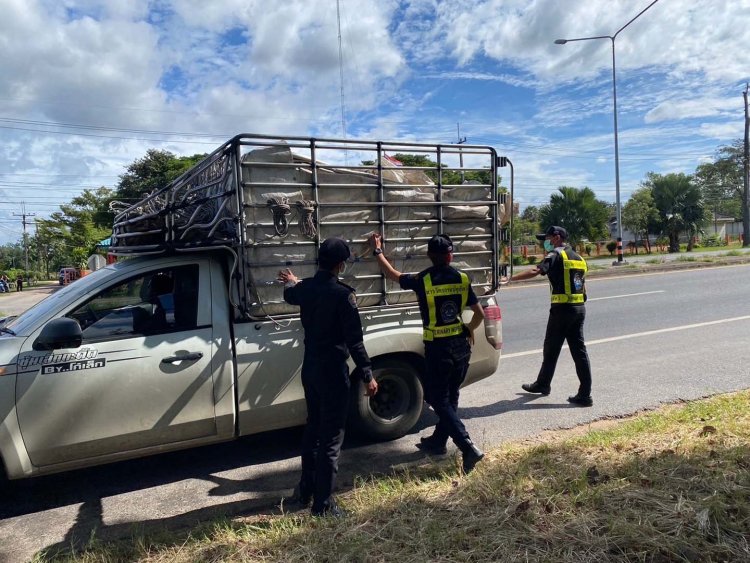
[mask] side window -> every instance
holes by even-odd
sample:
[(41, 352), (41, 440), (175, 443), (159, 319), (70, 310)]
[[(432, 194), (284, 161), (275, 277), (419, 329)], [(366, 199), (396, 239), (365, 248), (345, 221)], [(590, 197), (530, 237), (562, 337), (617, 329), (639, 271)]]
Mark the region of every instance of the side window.
[(98, 340), (165, 333), (195, 328), (197, 324), (198, 296), (198, 265), (191, 265), (154, 271), (108, 288), (67, 315), (80, 323), (84, 341)]

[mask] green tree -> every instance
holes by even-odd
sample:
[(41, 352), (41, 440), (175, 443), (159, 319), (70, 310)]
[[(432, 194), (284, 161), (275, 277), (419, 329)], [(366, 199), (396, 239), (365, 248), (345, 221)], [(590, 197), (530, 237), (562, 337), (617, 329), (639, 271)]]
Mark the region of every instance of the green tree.
[(644, 239), (647, 253), (651, 253), (649, 241), (649, 232), (653, 226), (658, 225), (659, 217), (659, 212), (655, 205), (650, 188), (644, 187), (632, 193), (631, 197), (622, 208), (622, 216), (623, 226), (635, 234), (636, 239)]
[(737, 140), (733, 144), (722, 146), (716, 151), (714, 162), (704, 163), (697, 167), (694, 177), (694, 181), (701, 191), (706, 207), (717, 213), (730, 216), (738, 219), (742, 219), (742, 202), (744, 190), (743, 177), (743, 140)]
[(72, 217), (85, 215), (92, 223), (95, 227), (103, 229), (111, 229), (114, 215), (109, 208), (109, 204), (114, 198), (114, 192), (111, 188), (101, 187), (95, 190), (86, 189), (79, 195), (71, 199), (69, 204), (60, 206), (61, 210), (67, 215)]
[[(37, 222), (38, 226), (37, 240), (31, 243), (31, 247), (44, 247), (44, 253), (46, 257), (49, 247), (53, 257), (50, 262), (49, 258), (45, 267), (47, 271), (67, 265), (78, 267), (85, 267), (88, 258), (95, 250), (96, 245), (111, 234), (112, 216), (108, 208), (113, 191), (103, 187), (96, 190), (86, 190), (81, 194), (73, 198), (69, 204), (60, 205), (60, 211), (52, 213), (49, 219), (42, 219)], [(60, 247), (59, 242), (65, 246)]]
[(575, 244), (585, 238), (592, 240), (598, 240), (609, 236), (607, 226), (609, 214), (609, 206), (604, 202), (597, 199), (593, 191), (587, 187), (580, 189), (562, 186), (558, 189), (559, 193), (551, 195), (549, 204), (542, 206), (539, 211), (540, 221), (543, 226), (556, 225), (563, 226), (568, 232), (570, 241)]
[[(491, 174), (490, 170), (482, 171), (468, 171), (461, 173), (460, 171), (444, 169), (448, 167), (443, 163), (442, 180), (442, 184), (461, 184), (464, 182), (473, 182), (483, 184), (490, 184)], [(424, 155), (412, 154), (396, 153), (393, 157), (407, 167), (419, 167), (432, 168), (432, 170), (424, 170), (424, 172), (433, 182), (438, 183), (437, 162)], [(365, 160), (361, 163), (366, 166), (373, 166), (376, 162), (372, 160)], [(498, 186), (500, 186), (501, 180), (498, 176)]]
[(144, 157), (136, 160), (128, 166), (115, 189), (115, 198), (126, 203), (134, 203), (141, 200), (146, 195), (155, 190), (165, 187), (173, 180), (204, 158), (206, 154), (199, 154), (187, 157), (178, 157), (168, 151), (149, 149)]
[(693, 238), (700, 230), (705, 223), (707, 218), (701, 191), (690, 176), (682, 173), (672, 173), (664, 175), (653, 173), (648, 173), (643, 185), (650, 188), (654, 203), (659, 212), (661, 220), (661, 230), (669, 239), (669, 252), (679, 252), (679, 240), (682, 232), (686, 232), (689, 238), (687, 251), (693, 250)]
[(0, 273), (4, 273), (11, 269), (23, 268), (24, 262), (24, 254), (23, 245), (18, 242), (16, 243), (10, 243), (0, 246), (0, 268), (2, 271)]
[(538, 206), (528, 205), (521, 214), (520, 218), (526, 221), (530, 221), (532, 222), (539, 223), (540, 217), (539, 210)]
[(537, 222), (525, 220), (523, 217), (515, 217), (513, 223), (513, 228), (512, 239), (514, 246), (530, 244), (536, 244), (535, 235), (540, 232), (540, 227)]
[(38, 269), (45, 274), (46, 279), (51, 279), (55, 277), (54, 273), (61, 267), (71, 264), (72, 262), (69, 251), (69, 242), (67, 239), (67, 232), (57, 224), (53, 224), (48, 220), (38, 220), (36, 226), (36, 233), (32, 239), (30, 248), (33, 250), (35, 261), (38, 265)]

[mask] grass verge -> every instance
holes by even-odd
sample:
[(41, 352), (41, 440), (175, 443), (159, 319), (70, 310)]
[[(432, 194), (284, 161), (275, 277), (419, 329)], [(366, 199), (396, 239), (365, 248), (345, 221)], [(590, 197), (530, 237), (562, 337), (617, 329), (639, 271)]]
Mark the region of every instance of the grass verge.
[(548, 434), (533, 443), (512, 443), (492, 451), (470, 476), (459, 478), (453, 462), (416, 468), (406, 473), (360, 482), (340, 500), (352, 514), (343, 520), (315, 519), (301, 513), (249, 517), (215, 522), (187, 533), (133, 538), (124, 542), (91, 545), (77, 554), (40, 554), (39, 561), (114, 562), (323, 561), (400, 562), (422, 561), (689, 562), (750, 561), (750, 392), (744, 392), (670, 406), (595, 430), (579, 429)]

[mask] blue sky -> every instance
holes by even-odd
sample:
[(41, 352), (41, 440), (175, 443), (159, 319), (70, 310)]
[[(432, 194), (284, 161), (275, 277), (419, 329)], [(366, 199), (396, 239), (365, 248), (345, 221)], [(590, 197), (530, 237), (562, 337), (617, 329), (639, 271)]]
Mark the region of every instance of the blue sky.
[[(153, 147), (184, 155), (208, 151), (238, 132), (341, 137), (343, 132), (336, 0), (222, 0), (0, 0), (3, 14), (0, 31), (0, 215), (0, 242), (15, 241), (21, 234), (21, 202), (37, 217), (45, 217), (86, 187), (113, 186), (127, 165)], [(344, 119), (347, 137), (451, 143), (458, 140), (457, 123), (469, 143), (490, 145), (514, 161), (516, 198), (522, 206), (544, 204), (560, 185), (592, 188), (602, 200), (614, 201), (614, 158), (612, 113), (611, 42), (604, 40), (553, 45), (555, 39), (612, 34), (649, 4), (651, 0), (339, 0), (344, 84)], [(750, 76), (750, 0), (660, 0), (619, 35), (616, 42), (622, 203), (650, 171), (691, 173), (719, 147), (743, 136), (743, 89)]]

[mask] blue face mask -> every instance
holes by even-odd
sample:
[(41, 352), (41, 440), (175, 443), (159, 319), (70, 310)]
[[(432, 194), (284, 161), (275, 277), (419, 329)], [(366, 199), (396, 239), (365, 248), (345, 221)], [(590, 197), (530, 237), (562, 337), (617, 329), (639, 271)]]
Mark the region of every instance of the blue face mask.
[(550, 252), (554, 250), (554, 247), (551, 241), (549, 240), (545, 240), (543, 244), (544, 248), (547, 252)]

